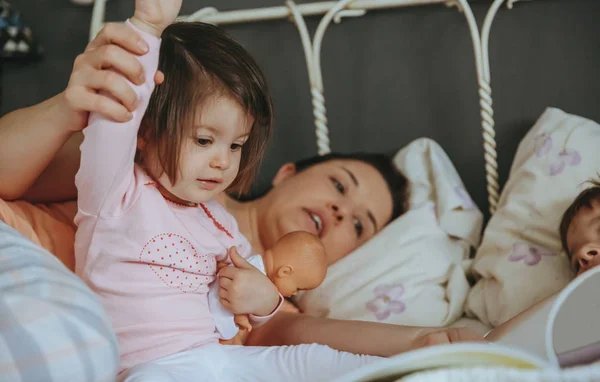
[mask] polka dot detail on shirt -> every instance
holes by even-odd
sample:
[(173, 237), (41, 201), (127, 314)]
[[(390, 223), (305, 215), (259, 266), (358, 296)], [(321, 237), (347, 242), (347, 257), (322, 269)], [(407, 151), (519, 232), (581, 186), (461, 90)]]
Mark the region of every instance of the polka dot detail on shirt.
[(194, 246), (185, 238), (179, 235), (171, 233), (166, 233), (157, 235), (148, 241), (143, 248), (140, 254), (139, 261), (148, 265), (154, 274), (166, 285), (170, 287), (179, 289), (185, 293), (195, 292), (203, 285), (207, 285), (213, 280), (216, 269), (216, 262), (214, 256), (203, 254), (197, 254)]

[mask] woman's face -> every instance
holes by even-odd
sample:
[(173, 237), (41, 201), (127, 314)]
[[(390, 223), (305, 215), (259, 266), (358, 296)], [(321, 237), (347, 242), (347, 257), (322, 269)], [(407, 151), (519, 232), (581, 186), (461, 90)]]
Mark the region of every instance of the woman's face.
[(261, 243), (267, 248), (271, 248), (280, 237), (292, 231), (308, 231), (318, 236), (326, 247), (328, 264), (331, 265), (357, 248), (369, 239), (390, 221), (392, 213), (392, 196), (384, 179), (374, 167), (363, 162), (354, 160), (331, 160), (310, 167), (297, 173), (293, 164), (287, 164), (280, 168), (273, 182), (273, 188), (260, 202), (258, 217), (258, 226)]

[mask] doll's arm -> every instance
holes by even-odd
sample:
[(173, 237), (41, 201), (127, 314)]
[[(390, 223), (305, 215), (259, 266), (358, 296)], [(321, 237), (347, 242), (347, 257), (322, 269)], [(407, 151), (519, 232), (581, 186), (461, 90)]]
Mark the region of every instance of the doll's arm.
[(247, 330), (248, 334), (252, 329), (252, 325), (250, 323), (249, 316), (246, 314), (238, 314), (234, 316), (234, 321), (240, 330)]
[(220, 344), (227, 345), (244, 345), (247, 338), (252, 329), (252, 325), (250, 323), (249, 318), (247, 314), (239, 314), (234, 316), (234, 321), (239, 329), (236, 335), (232, 338), (228, 340), (219, 340)]

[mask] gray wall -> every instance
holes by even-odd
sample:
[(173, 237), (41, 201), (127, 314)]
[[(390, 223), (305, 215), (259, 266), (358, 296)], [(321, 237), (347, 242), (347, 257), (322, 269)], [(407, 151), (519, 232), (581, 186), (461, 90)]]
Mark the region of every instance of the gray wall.
[[(322, 57), (324, 82), (333, 150), (348, 152), (359, 150), (393, 152), (417, 137), (429, 136), (441, 144), (454, 162), (474, 199), (483, 210), (487, 210), (479, 112), (472, 46), (464, 16), (454, 8), (437, 5), (371, 12), (362, 18), (344, 20), (343, 24), (331, 26), (325, 38)], [(600, 91), (600, 0), (538, 0), (517, 3), (512, 11), (502, 8), (492, 29), (490, 51), (501, 181), (506, 179), (511, 160), (520, 139), (546, 106), (553, 106), (600, 121), (598, 95)], [(316, 153), (310, 98), (304, 58), (296, 28), (289, 21), (273, 21), (225, 27), (255, 55), (268, 77), (276, 106), (277, 129), (256, 189), (263, 189), (280, 164)], [(47, 50), (46, 58), (41, 62), (24, 66), (8, 65), (4, 72), (2, 113), (40, 101), (64, 89), (75, 57), (86, 46), (91, 8), (74, 7), (66, 0), (17, 0), (15, 4), (20, 8)], [(281, 0), (220, 0), (212, 2), (185, 0), (182, 12), (189, 13), (203, 6), (216, 5), (221, 10), (280, 5)], [(107, 20), (122, 20), (132, 14), (133, 0), (108, 0)], [(472, 5), (480, 24), (491, 1), (477, 1)], [(313, 31), (319, 18), (310, 18), (307, 23)]]

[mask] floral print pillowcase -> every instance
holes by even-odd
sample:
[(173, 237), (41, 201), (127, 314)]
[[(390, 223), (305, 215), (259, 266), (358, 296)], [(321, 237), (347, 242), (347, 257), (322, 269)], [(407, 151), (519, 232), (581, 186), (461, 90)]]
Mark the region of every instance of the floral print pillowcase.
[(523, 310), (564, 287), (574, 276), (566, 256), (561, 250), (558, 228), (563, 212), (586, 185), (586, 181), (597, 176), (600, 170), (600, 125), (593, 121), (577, 116), (568, 114), (556, 108), (547, 108), (520, 144), (513, 162), (508, 180), (501, 194), (498, 210), (487, 225), (482, 243), (477, 253), (472, 269), (473, 276), (478, 280), (469, 293), (466, 310), (488, 326), (498, 326)]

